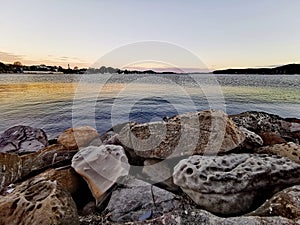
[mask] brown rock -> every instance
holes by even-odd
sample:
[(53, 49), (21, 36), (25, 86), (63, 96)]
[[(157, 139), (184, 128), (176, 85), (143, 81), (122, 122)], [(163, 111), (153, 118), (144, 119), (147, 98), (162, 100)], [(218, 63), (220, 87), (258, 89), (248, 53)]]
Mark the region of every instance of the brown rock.
[(255, 152), (262, 154), (270, 154), (277, 155), (288, 158), (291, 160), (296, 162), (300, 164), (300, 147), (299, 145), (292, 142), (288, 142), (290, 143), (277, 144), (270, 146), (266, 146), (255, 149)]
[(204, 111), (184, 114), (173, 117), (164, 121), (141, 124), (130, 124), (124, 127), (120, 132), (118, 137), (123, 146), (133, 149), (138, 156), (146, 158), (155, 158), (162, 159), (195, 154), (215, 154), (229, 151), (235, 148), (244, 141), (245, 136), (227, 115), (223, 111), (208, 110)]
[(63, 168), (51, 169), (44, 172), (38, 175), (38, 177), (43, 177), (49, 180), (53, 181), (57, 181), (57, 183), (70, 193), (73, 194), (77, 192), (79, 190), (81, 182), (81, 177), (77, 174), (73, 168), (69, 167), (70, 168)]
[(0, 194), (4, 189), (5, 187), (14, 182), (22, 177), (22, 162), (21, 157), (15, 154), (4, 153), (0, 153)]
[(99, 135), (97, 131), (97, 130), (91, 127), (87, 126), (82, 126), (84, 127), (70, 128), (66, 130), (59, 136), (57, 141), (58, 143), (63, 145), (64, 146), (68, 149), (73, 149), (73, 150), (77, 149), (81, 147), (85, 147), (94, 139), (100, 136)]
[(18, 225), (21, 224), (34, 224), (47, 225), (51, 224), (70, 225), (75, 225), (79, 224), (79, 218), (78, 218), (76, 206), (70, 194), (54, 181), (53, 181), (41, 177), (37, 178), (34, 178), (24, 182), (18, 186), (16, 188), (13, 192), (0, 198), (0, 224)]
[(300, 217), (300, 186), (298, 185), (292, 187), (282, 190), (284, 191), (279, 192), (272, 197), (271, 199), (267, 200), (264, 204), (254, 211), (248, 214), (248, 215), (257, 216), (280, 216), (285, 217), (291, 219), (299, 219)]
[(262, 132), (260, 135), (263, 140), (264, 146), (266, 146), (270, 145), (286, 143), (285, 139), (284, 139), (279, 135), (273, 132)]

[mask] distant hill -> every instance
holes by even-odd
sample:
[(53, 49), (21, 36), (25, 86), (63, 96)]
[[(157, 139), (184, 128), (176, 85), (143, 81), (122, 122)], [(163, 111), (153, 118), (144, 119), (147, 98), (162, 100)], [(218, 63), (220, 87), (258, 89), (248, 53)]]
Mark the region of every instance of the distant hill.
[(291, 74), (300, 74), (300, 64), (289, 64), (285, 65), (273, 68), (255, 68), (237, 69), (231, 69), (219, 70), (213, 71), (213, 74)]

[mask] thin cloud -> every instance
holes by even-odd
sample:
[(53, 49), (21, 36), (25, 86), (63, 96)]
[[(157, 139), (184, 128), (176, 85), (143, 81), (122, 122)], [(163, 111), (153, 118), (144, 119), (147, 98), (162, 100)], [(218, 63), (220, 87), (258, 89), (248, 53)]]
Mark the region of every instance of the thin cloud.
[(5, 52), (0, 51), (0, 60), (6, 62), (10, 63), (11, 62), (17, 61), (21, 61), (27, 56), (25, 55), (18, 55), (13, 53)]

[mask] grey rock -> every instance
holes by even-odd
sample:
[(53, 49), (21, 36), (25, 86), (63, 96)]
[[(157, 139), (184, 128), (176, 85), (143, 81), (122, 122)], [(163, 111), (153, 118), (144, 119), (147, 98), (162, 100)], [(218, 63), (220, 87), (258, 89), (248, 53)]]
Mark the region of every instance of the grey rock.
[(174, 183), (182, 188), (182, 190), (190, 196), (198, 205), (211, 212), (223, 215), (240, 215), (250, 210), (259, 198), (265, 198), (269, 193), (273, 193), (289, 186), (300, 183), (300, 165), (286, 158), (274, 155), (256, 154), (230, 154), (222, 156), (192, 156), (179, 162), (175, 168), (173, 173)]
[(118, 139), (122, 144), (123, 146), (134, 150), (134, 151), (139, 157), (150, 158), (164, 159), (196, 154), (215, 154), (229, 151), (235, 148), (244, 141), (245, 137), (244, 135), (227, 115), (223, 111), (208, 110), (206, 111), (188, 113), (180, 115), (161, 121), (142, 124), (128, 124), (120, 130)]
[(144, 162), (144, 166), (142, 170), (144, 177), (152, 183), (154, 184), (158, 184), (166, 189), (170, 191), (176, 191), (180, 188), (178, 186), (174, 184), (173, 179), (172, 172), (173, 174), (173, 167), (166, 162), (166, 160), (146, 159)]
[(182, 208), (184, 201), (180, 201), (180, 198), (173, 194), (165, 190), (161, 189), (143, 181), (135, 179), (131, 177), (127, 177), (122, 186), (118, 187), (117, 189), (112, 192), (112, 195), (107, 207), (104, 212), (107, 214), (111, 215), (110, 220), (117, 222), (123, 222), (144, 220), (160, 216), (164, 213), (169, 212), (173, 210)]
[(245, 216), (238, 217), (234, 217), (222, 218), (214, 215), (206, 211), (197, 209), (188, 209), (186, 210), (177, 210), (170, 212), (166, 213), (159, 217), (144, 221), (138, 221), (122, 223), (112, 222), (105, 216), (97, 215), (90, 215), (85, 217), (81, 217), (80, 221), (82, 225), (97, 225), (101, 224), (106, 225), (121, 225), (119, 224), (128, 225), (197, 225), (195, 224), (204, 225), (272, 225), (294, 225), (299, 224), (292, 220), (285, 218), (276, 216), (272, 217)]
[(41, 129), (33, 128), (32, 127), (19, 125), (8, 129), (1, 134), (0, 137), (0, 152), (9, 153), (23, 154), (35, 152), (47, 146), (48, 145), (48, 141), (46, 133)]

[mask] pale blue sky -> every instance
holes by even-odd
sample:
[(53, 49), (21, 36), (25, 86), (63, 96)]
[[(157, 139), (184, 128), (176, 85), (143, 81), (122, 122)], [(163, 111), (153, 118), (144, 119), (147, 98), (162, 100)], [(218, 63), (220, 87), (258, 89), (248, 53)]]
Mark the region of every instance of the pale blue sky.
[[(276, 65), (295, 62), (300, 62), (300, 0), (254, 0), (250, 1), (242, 0), (172, 0), (79, 0), (47, 0), (0, 0), (0, 61), (11, 62), (19, 60), (25, 64), (37, 64), (41, 63), (61, 65), (65, 66), (69, 63), (73, 66), (87, 66), (93, 63), (104, 54), (120, 46), (139, 41), (151, 40), (164, 41), (179, 45), (193, 52), (211, 69), (231, 67), (243, 67)], [(112, 62), (112, 65), (117, 66), (117, 62)]]

